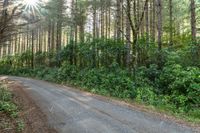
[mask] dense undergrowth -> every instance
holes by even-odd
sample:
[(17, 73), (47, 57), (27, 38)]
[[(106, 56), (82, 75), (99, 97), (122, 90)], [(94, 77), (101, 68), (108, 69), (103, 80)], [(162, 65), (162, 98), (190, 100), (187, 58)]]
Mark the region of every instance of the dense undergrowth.
[(91, 92), (103, 95), (125, 99), (133, 100), (142, 103), (179, 115), (196, 122), (200, 122), (200, 73), (199, 48), (190, 46), (182, 48), (181, 50), (171, 49), (163, 49), (162, 54), (161, 67), (157, 60), (158, 52), (155, 52), (155, 48), (154, 45), (147, 49), (143, 48), (141, 49), (137, 67), (131, 65), (127, 68), (125, 59), (126, 55), (126, 49), (121, 41), (117, 43), (111, 40), (104, 41), (99, 40), (77, 45), (75, 48), (74, 45), (67, 45), (62, 51), (57, 54), (51, 53), (45, 53), (39, 52), (34, 55), (34, 69), (30, 69), (32, 56), (29, 51), (25, 53), (11, 57), (7, 57), (1, 60), (0, 67), (0, 74), (34, 77), (49, 81), (60, 83), (69, 83)]
[(4, 112), (8, 114), (9, 115), (14, 118), (15, 117), (17, 117), (17, 110), (18, 110), (16, 105), (12, 102), (12, 94), (0, 84), (0, 112)]
[[(13, 98), (13, 96), (11, 92), (4, 86), (0, 83), (0, 115), (1, 113), (7, 116), (3, 116), (6, 117), (1, 119), (6, 119), (6, 121), (1, 122), (0, 127), (0, 131), (3, 130), (5, 130), (15, 128), (16, 132), (21, 132), (24, 128), (24, 122), (20, 119), (18, 114), (19, 110), (18, 106), (14, 103)], [(11, 120), (7, 120), (7, 118), (9, 119)], [(2, 115), (1, 116), (2, 118)]]

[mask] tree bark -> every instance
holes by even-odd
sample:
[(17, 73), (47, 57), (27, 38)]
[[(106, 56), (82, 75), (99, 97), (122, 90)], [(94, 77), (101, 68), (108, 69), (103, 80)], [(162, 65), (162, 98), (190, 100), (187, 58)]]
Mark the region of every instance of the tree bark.
[(116, 17), (116, 39), (121, 39), (121, 0), (117, 0), (117, 9), (116, 14), (117, 12)]
[(94, 0), (93, 11), (93, 39), (97, 38), (96, 37), (96, 21), (97, 17), (96, 8), (95, 3), (96, 5), (96, 0)]
[(146, 23), (145, 21), (146, 25), (146, 44), (148, 48), (149, 44), (149, 2), (148, 2), (145, 8), (145, 19)]
[(173, 15), (172, 17), (173, 14), (172, 7), (173, 9), (172, 4), (172, 0), (169, 0), (169, 12), (170, 20), (170, 24), (169, 28), (170, 26), (170, 31), (169, 35), (170, 37), (169, 46), (171, 47), (173, 44), (173, 25), (172, 27), (173, 23)]
[(34, 37), (35, 35), (33, 29), (32, 31), (32, 50), (31, 48), (32, 52), (31, 64), (31, 68), (34, 69)]
[[(131, 44), (131, 38), (130, 34), (131, 34), (130, 26), (130, 22), (128, 16), (126, 16), (126, 41), (127, 39), (126, 44), (127, 51), (126, 58), (126, 66), (129, 67), (131, 61), (130, 57), (131, 58), (130, 54)], [(130, 14), (131, 10), (131, 6), (128, 1), (129, 0), (127, 0), (126, 4), (127, 2), (127, 12), (126, 10), (127, 14)]]
[(51, 50), (51, 43), (53, 43), (51, 39), (51, 37), (53, 37), (51, 32), (52, 26), (51, 21), (49, 19), (48, 32), (48, 43), (47, 47), (48, 45), (48, 50), (46, 51), (50, 52)]
[(162, 49), (162, 1), (161, 0), (157, 0), (157, 11), (158, 21), (157, 25), (158, 33), (158, 50), (161, 51)]
[(101, 37), (104, 38), (104, 27), (105, 29), (104, 24), (104, 7), (102, 7), (106, 5), (104, 5), (104, 1), (101, 0)]
[(195, 8), (196, 10), (195, 5), (195, 1), (194, 0), (190, 0), (191, 4), (190, 5), (191, 10), (190, 8), (191, 12), (191, 28), (192, 34), (191, 32), (192, 36), (192, 41), (195, 42), (196, 42), (196, 17)]
[(156, 0), (153, 0), (153, 9), (152, 10), (153, 14), (152, 18), (153, 16), (152, 23), (152, 38), (153, 42), (155, 42), (156, 34)]

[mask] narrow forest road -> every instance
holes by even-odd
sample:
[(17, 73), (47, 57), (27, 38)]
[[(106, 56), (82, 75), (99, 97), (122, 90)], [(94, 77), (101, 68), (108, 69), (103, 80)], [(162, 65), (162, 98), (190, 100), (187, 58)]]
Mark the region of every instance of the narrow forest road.
[(25, 86), (25, 90), (41, 109), (47, 115), (49, 122), (51, 126), (58, 130), (59, 133), (191, 133), (195, 132), (194, 129), (176, 124), (173, 122), (168, 120), (164, 121), (159, 118), (149, 115), (151, 114), (141, 112), (130, 108), (124, 105), (120, 105), (116, 103), (93, 96), (86, 93), (75, 90), (71, 88), (61, 86), (42, 81), (24, 78), (16, 77), (7, 77), (11, 80), (15, 80), (21, 82)]

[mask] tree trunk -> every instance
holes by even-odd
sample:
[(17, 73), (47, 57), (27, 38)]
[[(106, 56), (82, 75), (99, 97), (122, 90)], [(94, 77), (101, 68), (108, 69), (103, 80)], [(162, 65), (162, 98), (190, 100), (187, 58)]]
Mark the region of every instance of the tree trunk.
[(14, 39), (15, 37), (14, 42), (14, 54), (16, 54), (17, 50), (17, 35), (15, 35)]
[(27, 25), (27, 32), (28, 30), (27, 35), (26, 46), (26, 50), (29, 50), (29, 25)]
[(51, 25), (52, 27), (51, 31), (52, 29), (51, 36), (51, 50), (49, 51), (54, 51), (55, 49), (55, 25), (53, 21)]
[(152, 8), (153, 15), (152, 18), (153, 16), (152, 21), (152, 38), (153, 42), (155, 42), (156, 34), (156, 0), (153, 0), (153, 8), (152, 6), (153, 10)]
[(109, 15), (108, 22), (108, 38), (112, 37), (111, 36), (111, 8), (109, 7), (108, 11), (109, 9), (108, 14), (109, 14), (108, 17)]
[(101, 37), (104, 38), (104, 7), (102, 6), (105, 6), (104, 3), (105, 2), (101, 0)]
[(169, 0), (169, 13), (170, 19), (170, 23), (169, 28), (170, 26), (170, 31), (169, 35), (170, 37), (169, 46), (171, 47), (173, 44), (173, 27), (172, 26), (173, 22), (173, 18), (172, 14), (173, 16), (172, 5), (172, 0)]
[(157, 0), (157, 11), (158, 21), (157, 25), (158, 33), (158, 50), (161, 51), (162, 49), (162, 0)]
[(32, 29), (32, 50), (31, 48), (32, 52), (31, 64), (31, 68), (34, 69), (34, 35), (35, 37), (34, 32)]
[(56, 44), (56, 48), (57, 52), (61, 50), (61, 46), (62, 34), (62, 23), (60, 19), (57, 23), (57, 33)]
[(52, 24), (51, 26), (51, 21), (49, 19), (48, 32), (48, 43), (47, 47), (48, 45), (48, 50), (46, 51), (50, 52), (51, 50), (51, 42), (52, 44), (51, 40), (51, 36), (52, 36), (51, 32)]
[[(97, 17), (96, 10), (96, 6), (94, 4), (93, 11), (93, 39), (97, 38), (96, 37), (96, 21)], [(94, 0), (95, 2), (97, 1), (95, 0)]]
[(121, 12), (121, 0), (117, 0), (117, 9), (116, 14), (117, 12), (116, 17), (116, 39), (121, 39), (121, 14), (120, 16)]
[[(130, 26), (130, 22), (128, 16), (126, 16), (126, 41), (127, 39), (126, 46), (127, 50), (126, 61), (126, 66), (129, 67), (131, 61), (130, 57), (131, 58), (130, 54), (131, 44), (131, 38), (130, 34), (131, 34)], [(129, 2), (127, 2), (127, 12), (126, 10), (127, 14), (130, 14), (131, 10), (131, 4), (130, 6)]]
[(146, 44), (148, 48), (149, 44), (149, 3), (147, 3), (147, 5), (145, 7), (145, 20), (146, 22), (145, 21), (146, 25)]
[(84, 24), (82, 23), (80, 26), (79, 30), (80, 36), (80, 42), (84, 42), (84, 36), (85, 32), (84, 28)]
[(191, 7), (190, 11), (191, 9), (191, 28), (192, 34), (191, 32), (192, 36), (192, 41), (195, 42), (196, 42), (196, 19), (195, 6), (195, 1), (194, 0), (190, 0), (191, 2), (190, 9)]

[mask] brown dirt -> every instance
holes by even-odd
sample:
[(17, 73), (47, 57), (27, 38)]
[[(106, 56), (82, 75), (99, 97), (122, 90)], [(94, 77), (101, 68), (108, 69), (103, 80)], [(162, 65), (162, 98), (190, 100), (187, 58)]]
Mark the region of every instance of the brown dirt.
[(16, 121), (9, 117), (9, 116), (5, 114), (0, 112), (0, 133), (16, 133), (14, 132), (18, 130), (16, 128), (17, 126)]
[[(34, 102), (27, 94), (23, 89), (24, 87), (19, 83), (10, 81), (4, 81), (4, 83), (6, 82), (7, 85), (9, 89), (10, 89), (14, 96), (13, 99), (14, 103), (16, 103), (20, 109), (19, 116), (19, 118), (23, 120), (25, 128), (24, 129), (21, 133), (57, 133), (57, 131), (50, 127), (46, 116)], [(15, 126), (17, 125), (14, 123), (12, 123), (13, 120), (8, 118), (6, 115), (0, 114), (0, 122), (7, 120), (9, 124), (10, 121), (12, 126), (13, 127), (12, 128), (6, 128), (4, 126), (4, 130), (1, 131), (1, 129), (0, 129), (0, 133), (17, 133), (16, 126), (14, 130), (13, 126), (14, 127)], [(5, 123), (4, 124), (5, 126)]]

